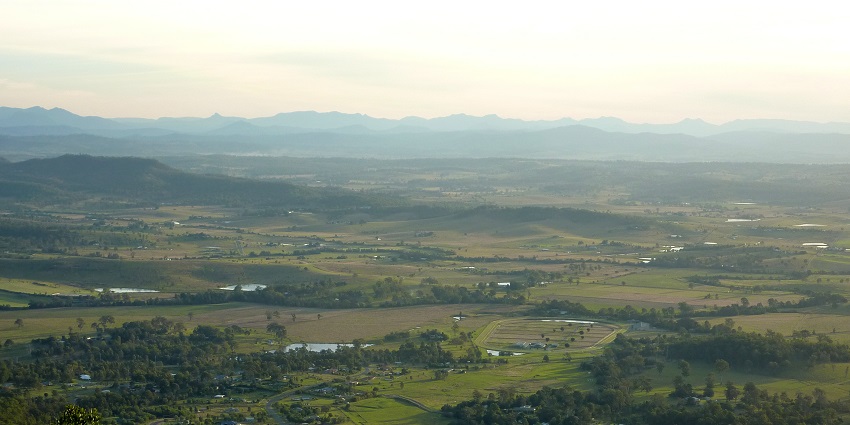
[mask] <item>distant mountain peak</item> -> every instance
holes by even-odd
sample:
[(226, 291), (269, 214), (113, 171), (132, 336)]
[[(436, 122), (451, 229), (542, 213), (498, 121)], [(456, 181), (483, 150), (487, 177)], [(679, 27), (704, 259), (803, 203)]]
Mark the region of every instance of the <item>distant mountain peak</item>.
[[(85, 134), (113, 137), (128, 137), (169, 133), (200, 134), (218, 131), (251, 130), (251, 134), (273, 135), (316, 132), (403, 132), (407, 127), (415, 132), (464, 132), (538, 131), (578, 124), (610, 132), (637, 134), (645, 133), (660, 134), (686, 134), (699, 137), (715, 136), (723, 133), (760, 131), (786, 134), (819, 133), (850, 134), (850, 123), (824, 123), (775, 119), (740, 119), (718, 125), (707, 122), (700, 118), (685, 118), (678, 122), (666, 124), (632, 123), (616, 117), (606, 116), (578, 120), (567, 118), (552, 120), (525, 120), (513, 118), (503, 118), (496, 114), (477, 116), (463, 113), (431, 118), (408, 116), (401, 119), (376, 118), (364, 113), (322, 112), (306, 110), (276, 114), (268, 117), (248, 118), (226, 116), (216, 112), (207, 117), (163, 117), (158, 119), (126, 118), (109, 119), (93, 116), (80, 116), (59, 107), (49, 109), (39, 106), (33, 106), (25, 109), (0, 107), (0, 128), (4, 134), (32, 135)], [(251, 123), (255, 128), (242, 124), (225, 130), (225, 126), (235, 122)]]

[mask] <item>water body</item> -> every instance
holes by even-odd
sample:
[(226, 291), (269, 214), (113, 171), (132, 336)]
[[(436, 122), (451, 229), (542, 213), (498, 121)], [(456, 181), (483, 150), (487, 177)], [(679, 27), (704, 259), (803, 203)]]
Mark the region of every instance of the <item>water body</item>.
[[(312, 352), (318, 352), (326, 350), (335, 351), (341, 347), (353, 347), (353, 344), (329, 343), (298, 343), (294, 344), (290, 344), (284, 348), (284, 352), (297, 349), (304, 348)], [(361, 347), (367, 347), (373, 344), (362, 344)]]
[(500, 356), (501, 353), (508, 353), (512, 356), (518, 356), (523, 355), (526, 353), (514, 352), (505, 351), (493, 350), (487, 349), (486, 351), (488, 355), (495, 356)]
[[(244, 291), (251, 292), (260, 290), (265, 289), (268, 285), (258, 284), (245, 284), (241, 286), (241, 290)], [(229, 286), (217, 288), (223, 290), (234, 291), (238, 285), (229, 285)]]
[(567, 319), (543, 319), (540, 321), (545, 322), (554, 322), (567, 323), (588, 324), (595, 324), (598, 322)]
[(125, 293), (157, 293), (160, 292), (156, 290), (137, 288), (95, 288), (94, 290), (97, 292)]

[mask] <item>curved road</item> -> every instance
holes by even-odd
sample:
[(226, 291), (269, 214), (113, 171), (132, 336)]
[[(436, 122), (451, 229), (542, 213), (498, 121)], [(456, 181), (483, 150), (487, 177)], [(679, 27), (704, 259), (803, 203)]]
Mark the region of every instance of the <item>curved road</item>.
[(273, 406), (282, 399), (297, 393), (308, 391), (311, 389), (327, 385), (327, 383), (320, 383), (305, 387), (300, 387), (286, 391), (271, 397), (267, 401), (264, 408), (274, 422), (279, 425), (283, 425), (287, 424)]

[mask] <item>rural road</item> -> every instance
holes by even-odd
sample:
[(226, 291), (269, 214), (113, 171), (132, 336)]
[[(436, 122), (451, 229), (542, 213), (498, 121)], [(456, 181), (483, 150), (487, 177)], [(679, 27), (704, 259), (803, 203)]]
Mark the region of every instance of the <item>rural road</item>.
[(266, 411), (274, 422), (279, 425), (284, 425), (288, 423), (284, 420), (273, 406), (278, 402), (284, 398), (300, 392), (308, 391), (314, 388), (327, 385), (327, 383), (324, 382), (305, 387), (301, 387), (289, 390), (276, 395), (269, 398), (265, 405), (265, 409)]

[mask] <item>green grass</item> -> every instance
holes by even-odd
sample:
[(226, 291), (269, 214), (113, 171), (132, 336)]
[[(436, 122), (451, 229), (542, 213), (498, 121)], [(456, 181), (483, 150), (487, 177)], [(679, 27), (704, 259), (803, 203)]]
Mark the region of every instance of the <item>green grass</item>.
[(0, 305), (5, 305), (14, 308), (23, 308), (29, 305), (30, 298), (23, 294), (15, 292), (9, 292), (0, 290)]
[(450, 421), (439, 414), (427, 412), (406, 402), (387, 398), (371, 398), (352, 403), (349, 410), (344, 412), (347, 418), (356, 424), (390, 424), (413, 425), (438, 424), (448, 424)]
[[(763, 332), (768, 329), (786, 336), (790, 337), (794, 331), (800, 331), (805, 330), (814, 331), (818, 334), (822, 334), (836, 341), (850, 343), (850, 321), (847, 316), (850, 312), (850, 306), (841, 306), (834, 310), (830, 307), (814, 310), (810, 310), (749, 316), (740, 316), (732, 317), (736, 327), (740, 326), (744, 332)], [(710, 319), (710, 323), (715, 324), (723, 323), (724, 318)]]

